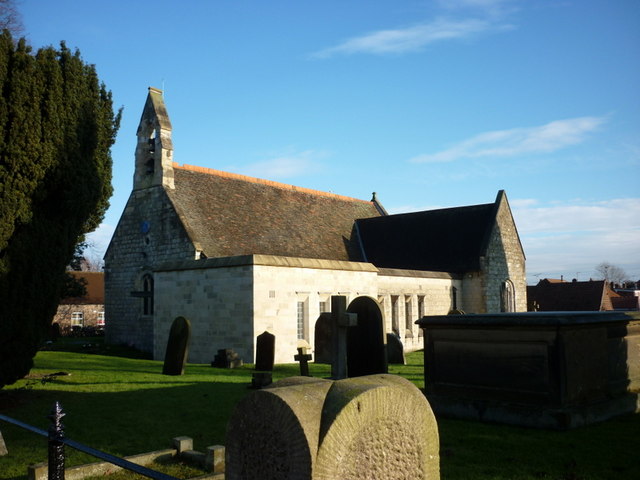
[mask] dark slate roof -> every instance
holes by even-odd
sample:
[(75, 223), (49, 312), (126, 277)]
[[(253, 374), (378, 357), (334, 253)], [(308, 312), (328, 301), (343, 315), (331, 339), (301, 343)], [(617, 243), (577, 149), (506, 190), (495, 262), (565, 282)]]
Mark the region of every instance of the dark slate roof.
[(608, 290), (604, 281), (566, 282), (550, 282), (545, 279), (540, 281), (536, 286), (527, 286), (527, 297), (530, 308), (536, 308), (540, 311), (589, 311), (612, 310), (611, 303), (607, 294)]
[(379, 267), (460, 273), (480, 270), (479, 259), (485, 254), (492, 227), (495, 223), (498, 203), (502, 190), (495, 203), (401, 214), (358, 220), (357, 225), (366, 261), (370, 262)]
[(193, 242), (208, 257), (222, 257), (242, 255), (271, 255), (334, 260), (362, 261), (356, 237), (352, 237), (354, 221), (359, 218), (380, 216), (375, 203), (244, 176), (198, 167), (174, 165), (175, 189), (165, 189)]

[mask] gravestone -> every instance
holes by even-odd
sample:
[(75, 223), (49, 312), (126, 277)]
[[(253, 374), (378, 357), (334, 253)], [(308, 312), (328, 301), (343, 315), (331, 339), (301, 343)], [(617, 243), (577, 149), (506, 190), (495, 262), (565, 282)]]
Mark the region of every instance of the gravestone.
[(347, 360), (347, 333), (349, 328), (355, 326), (357, 322), (356, 314), (346, 312), (346, 296), (331, 296), (331, 332), (332, 370), (332, 379), (339, 379), (346, 378), (348, 365)]
[(422, 392), (407, 379), (387, 374), (381, 374), (332, 381), (306, 377), (291, 377), (278, 381), (268, 388), (251, 393), (238, 402), (227, 425), (225, 479), (230, 480), (256, 480), (260, 479), (297, 480), (363, 480), (367, 479), (388, 480), (401, 478), (415, 480), (439, 480), (439, 441), (437, 424), (429, 404)]
[(300, 375), (308, 377), (309, 376), (309, 370), (308, 361), (312, 360), (312, 355), (307, 353), (307, 347), (297, 347), (298, 354), (294, 355), (294, 360), (300, 362)]
[(277, 382), (266, 388), (252, 392), (237, 403), (228, 421), (225, 444), (226, 450), (226, 463), (225, 480), (251, 480), (274, 479), (282, 480), (311, 479), (319, 440), (320, 413), (326, 393), (332, 384), (329, 380), (305, 377), (290, 377)]
[(176, 318), (172, 324), (169, 335), (163, 369), (163, 375), (183, 375), (184, 369), (187, 359), (191, 328), (189, 320), (181, 316)]
[(273, 371), (275, 352), (275, 336), (267, 331), (266, 331), (256, 337), (256, 354), (255, 371)]
[(223, 368), (234, 368), (239, 367), (243, 365), (243, 361), (236, 352), (232, 349), (219, 349), (217, 354), (214, 356), (214, 360), (210, 363), (212, 367)]
[(333, 360), (332, 342), (331, 338), (332, 326), (332, 316), (330, 312), (325, 312), (320, 314), (316, 322), (314, 332), (314, 345), (315, 363), (320, 363), (331, 364)]
[(386, 333), (387, 345), (387, 354), (388, 364), (406, 364), (403, 345), (400, 339), (396, 334), (392, 333)]
[(357, 315), (357, 324), (347, 329), (347, 371), (349, 377), (354, 377), (388, 372), (386, 337), (384, 329), (384, 320), (380, 304), (372, 297), (361, 296), (353, 300), (347, 309), (347, 313), (353, 313)]

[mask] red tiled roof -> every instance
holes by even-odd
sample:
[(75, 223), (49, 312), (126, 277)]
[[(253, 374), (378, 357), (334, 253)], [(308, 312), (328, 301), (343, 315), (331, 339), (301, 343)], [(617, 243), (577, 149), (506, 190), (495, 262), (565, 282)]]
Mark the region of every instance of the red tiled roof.
[(104, 272), (69, 271), (68, 273), (77, 278), (83, 278), (87, 282), (85, 287), (87, 292), (84, 297), (72, 297), (61, 300), (61, 304), (104, 304)]
[(252, 254), (261, 254), (321, 259), (361, 261), (358, 240), (353, 230), (355, 219), (380, 216), (375, 203), (342, 196), (200, 167), (174, 165), (175, 188), (166, 190), (192, 241), (209, 257), (221, 257)]
[(607, 294), (606, 281), (568, 282), (556, 282), (545, 280), (540, 281), (536, 286), (527, 286), (527, 295), (529, 305), (537, 304), (538, 311), (589, 311), (612, 310), (611, 303)]
[(616, 296), (611, 298), (612, 305), (615, 310), (638, 310), (640, 306), (638, 297), (632, 296)]

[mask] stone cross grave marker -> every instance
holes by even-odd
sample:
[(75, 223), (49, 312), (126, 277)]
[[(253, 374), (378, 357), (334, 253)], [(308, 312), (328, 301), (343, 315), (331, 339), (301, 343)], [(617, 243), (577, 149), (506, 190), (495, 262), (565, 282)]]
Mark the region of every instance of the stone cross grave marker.
[(307, 353), (307, 347), (297, 347), (298, 354), (294, 355), (294, 360), (299, 362), (300, 366), (300, 375), (309, 377), (309, 370), (308, 361), (312, 360), (312, 355)]
[(357, 324), (353, 327), (348, 329), (347, 336), (347, 372), (349, 377), (377, 374), (388, 372), (387, 349), (383, 315), (379, 303), (371, 297), (361, 296), (353, 300), (347, 309), (348, 313), (357, 314)]
[(331, 333), (333, 358), (332, 361), (332, 379), (341, 379), (347, 377), (347, 332), (348, 328), (357, 325), (357, 316), (352, 313), (347, 313), (346, 304), (346, 296), (331, 296), (331, 303), (332, 332)]
[(181, 316), (175, 319), (170, 330), (163, 368), (163, 375), (183, 375), (184, 369), (187, 359), (191, 328), (189, 320)]
[(267, 331), (266, 331), (256, 337), (256, 354), (255, 371), (271, 371), (273, 370), (275, 354), (275, 336)]

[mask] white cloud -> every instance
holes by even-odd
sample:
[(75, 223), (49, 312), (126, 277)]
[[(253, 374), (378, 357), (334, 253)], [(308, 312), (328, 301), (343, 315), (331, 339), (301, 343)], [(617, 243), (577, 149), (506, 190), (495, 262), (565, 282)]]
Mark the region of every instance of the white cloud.
[(250, 176), (262, 178), (275, 179), (283, 179), (318, 173), (324, 168), (318, 159), (325, 155), (316, 151), (308, 150), (307, 151), (286, 153), (264, 161), (254, 163), (240, 169), (240, 173)]
[(595, 276), (595, 266), (604, 261), (617, 265), (627, 272), (632, 278), (640, 277), (640, 198), (628, 198), (594, 202), (576, 201), (543, 205), (528, 200), (524, 202), (511, 201), (513, 212), (527, 258), (527, 270), (530, 283), (536, 283), (538, 278), (558, 278), (562, 275), (569, 279), (574, 278), (585, 280)]
[(526, 154), (549, 153), (584, 142), (588, 136), (606, 122), (606, 117), (595, 117), (592, 116), (553, 121), (541, 126), (520, 128), (485, 132), (462, 141), (447, 149), (431, 154), (424, 154), (413, 157), (409, 161), (415, 163), (436, 163), (451, 162), (459, 159), (468, 158), (495, 157), (508, 157)]
[(442, 18), (433, 21), (405, 28), (375, 31), (358, 37), (351, 38), (336, 46), (319, 51), (312, 55), (313, 58), (327, 58), (337, 55), (343, 54), (347, 55), (360, 53), (377, 54), (397, 54), (417, 51), (428, 45), (439, 41), (466, 38), (476, 34), (505, 27), (493, 24), (485, 20), (477, 19), (451, 20)]
[(512, 29), (513, 25), (507, 23), (503, 20), (511, 13), (517, 9), (512, 6), (519, 0), (441, 0), (436, 5), (437, 9), (447, 12), (447, 16), (442, 16), (407, 27), (391, 29), (382, 29), (351, 38), (335, 46), (321, 50), (310, 55), (310, 58), (329, 58), (337, 55), (370, 54), (380, 55), (389, 54), (400, 54), (419, 51), (430, 44), (448, 40), (465, 39), (484, 33), (490, 33)]

